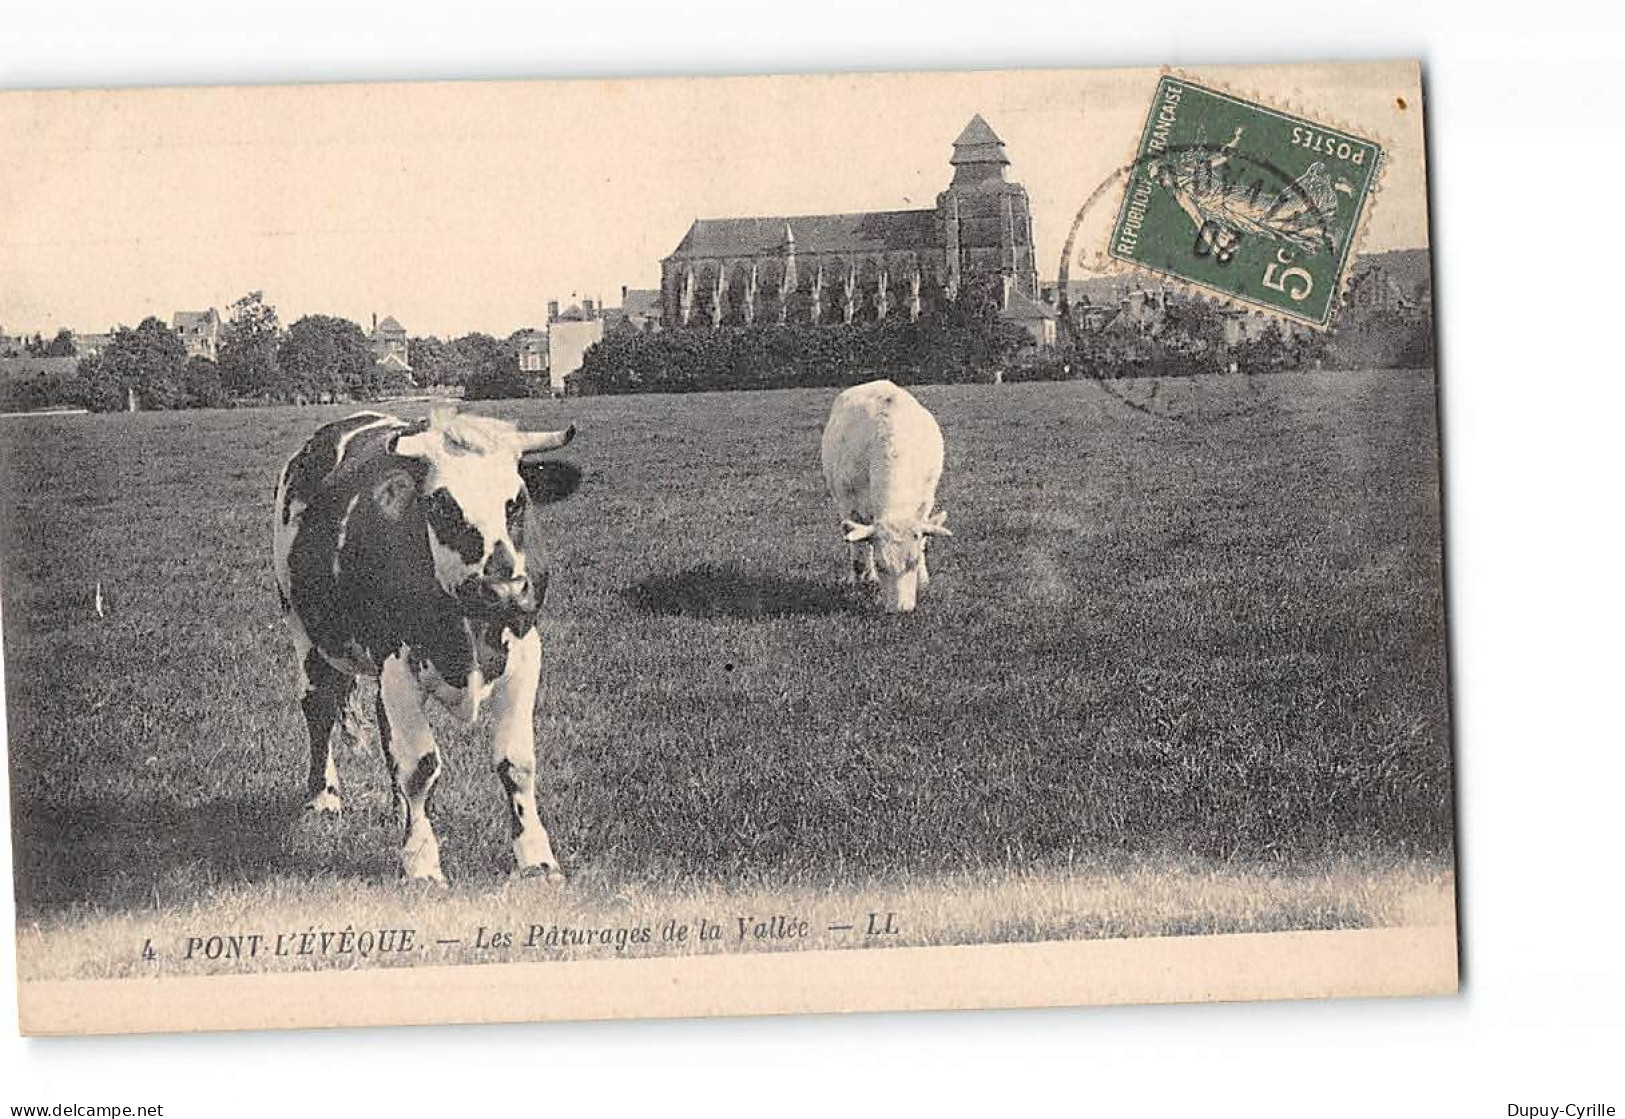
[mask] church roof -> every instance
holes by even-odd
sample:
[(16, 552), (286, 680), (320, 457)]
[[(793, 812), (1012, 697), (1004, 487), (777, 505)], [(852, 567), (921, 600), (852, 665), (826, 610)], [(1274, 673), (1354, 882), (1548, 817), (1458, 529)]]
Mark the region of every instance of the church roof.
[(821, 253), (905, 251), (937, 246), (936, 210), (908, 210), (780, 217), (697, 219), (671, 255), (672, 259), (705, 259), (778, 255), (786, 246), (786, 226), (793, 234), (796, 253)]
[(954, 152), (949, 164), (956, 165), (971, 163), (999, 163), (1006, 164), (1010, 162), (1004, 152), (1004, 143), (980, 115), (976, 113), (954, 142)]

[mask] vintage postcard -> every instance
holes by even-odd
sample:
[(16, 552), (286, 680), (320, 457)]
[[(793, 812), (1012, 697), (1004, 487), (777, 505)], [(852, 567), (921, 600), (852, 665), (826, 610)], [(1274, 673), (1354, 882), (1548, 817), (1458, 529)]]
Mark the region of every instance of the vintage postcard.
[(1404, 62), (1291, 66), (4, 93), (0, 101), (0, 573), (21, 1029), (38, 1034), (1449, 993), (1457, 986), (1452, 760), (1441, 547), (1439, 446), (1421, 74)]

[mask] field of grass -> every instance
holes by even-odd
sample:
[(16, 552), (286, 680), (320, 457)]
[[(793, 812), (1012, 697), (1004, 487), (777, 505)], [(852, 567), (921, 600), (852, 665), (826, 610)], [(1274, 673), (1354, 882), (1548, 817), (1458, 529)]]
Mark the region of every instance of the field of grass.
[[(1386, 924), (1449, 912), (1451, 792), (1432, 377), (1386, 372), (917, 389), (946, 432), (949, 464), (939, 501), (956, 535), (933, 546), (933, 583), (914, 616), (886, 617), (837, 582), (845, 554), (818, 472), (818, 436), (833, 390), (516, 402), (480, 406), (536, 427), (576, 421), (580, 488), (546, 510), (552, 560), (538, 729), (540, 811), (573, 882), (560, 893), (508, 882), (507, 824), (482, 734), (437, 718), (446, 764), (432, 807), (453, 892), (437, 898), (400, 885), (383, 768), (374, 752), (339, 757), (348, 802), (342, 822), (297, 822), (307, 748), (269, 566), (269, 505), (280, 462), (338, 408), (12, 419), (0, 426), (0, 551), (18, 908), (25, 974), (123, 974), (144, 937), (419, 916), (472, 937), (475, 925), (784, 906), (833, 915), (887, 896), (913, 906), (915, 943)], [(99, 580), (108, 615), (91, 609)]]

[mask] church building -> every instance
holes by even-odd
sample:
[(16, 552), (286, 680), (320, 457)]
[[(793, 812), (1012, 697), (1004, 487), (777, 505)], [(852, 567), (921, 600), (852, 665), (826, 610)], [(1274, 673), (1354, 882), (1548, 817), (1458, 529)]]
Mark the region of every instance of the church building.
[(1005, 144), (982, 117), (976, 114), (953, 143), (952, 178), (932, 209), (810, 215), (698, 219), (662, 264), (661, 313), (667, 328), (780, 323), (852, 323), (897, 318), (915, 320), (973, 290), (993, 302), (1006, 317), (1022, 322), (1040, 343), (1053, 337), (1055, 312), (1039, 301), (1029, 201), (1023, 185), (1008, 180)]

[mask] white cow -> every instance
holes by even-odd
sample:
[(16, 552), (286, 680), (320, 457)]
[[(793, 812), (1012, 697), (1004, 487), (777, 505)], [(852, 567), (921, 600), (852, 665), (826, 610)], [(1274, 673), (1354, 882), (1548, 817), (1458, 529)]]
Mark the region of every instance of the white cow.
[(822, 465), (827, 488), (841, 518), (851, 560), (850, 578), (879, 583), (882, 603), (887, 612), (912, 612), (919, 589), (930, 585), (925, 553), (928, 537), (953, 535), (945, 526), (945, 513), (932, 511), (944, 461), (943, 439), (936, 421), (915, 397), (889, 380), (878, 380), (845, 390), (835, 400), (822, 438)]

